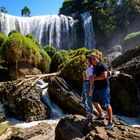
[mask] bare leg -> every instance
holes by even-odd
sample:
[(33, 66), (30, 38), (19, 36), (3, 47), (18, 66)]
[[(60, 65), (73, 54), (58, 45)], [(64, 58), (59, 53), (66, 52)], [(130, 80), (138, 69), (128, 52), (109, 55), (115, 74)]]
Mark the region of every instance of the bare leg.
[(99, 117), (102, 117), (103, 116), (102, 109), (99, 103), (97, 102), (95, 102), (93, 103), (98, 112)]
[(108, 105), (107, 109), (106, 110), (108, 114), (109, 119), (108, 122), (111, 123), (112, 123), (112, 109), (111, 105)]

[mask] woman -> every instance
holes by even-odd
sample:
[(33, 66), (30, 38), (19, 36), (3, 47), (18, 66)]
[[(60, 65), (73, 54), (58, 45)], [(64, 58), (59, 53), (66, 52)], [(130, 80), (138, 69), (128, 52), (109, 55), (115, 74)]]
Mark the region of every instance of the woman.
[(88, 111), (89, 112), (86, 117), (87, 119), (91, 119), (92, 117), (93, 110), (92, 103), (92, 93), (93, 87), (92, 80), (90, 80), (90, 77), (94, 75), (93, 74), (94, 69), (92, 65), (91, 56), (92, 55), (86, 55), (86, 63), (88, 67), (87, 68), (83, 73), (84, 76), (82, 77), (84, 77), (83, 84), (82, 100), (83, 105), (84, 104)]

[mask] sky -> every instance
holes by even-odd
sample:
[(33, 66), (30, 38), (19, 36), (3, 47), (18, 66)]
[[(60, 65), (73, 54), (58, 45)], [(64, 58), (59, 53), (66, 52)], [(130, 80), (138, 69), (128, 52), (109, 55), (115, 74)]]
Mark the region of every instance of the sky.
[(26, 6), (30, 9), (31, 13), (31, 16), (43, 15), (47, 15), (58, 14), (59, 12), (60, 7), (61, 7), (64, 0), (0, 0), (0, 7), (4, 6), (8, 12), (8, 13), (12, 15), (21, 16), (21, 8), (22, 10), (24, 6)]

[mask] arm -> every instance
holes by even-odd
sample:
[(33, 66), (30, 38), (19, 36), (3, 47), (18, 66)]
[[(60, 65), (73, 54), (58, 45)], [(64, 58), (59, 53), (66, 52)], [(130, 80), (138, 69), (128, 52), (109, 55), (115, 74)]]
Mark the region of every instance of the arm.
[(91, 77), (89, 81), (90, 83), (90, 85), (89, 96), (92, 96), (92, 91), (93, 79)]
[(107, 78), (108, 77), (108, 73), (109, 72), (106, 71), (102, 72), (103, 73), (99, 76), (94, 78), (94, 80), (103, 80)]

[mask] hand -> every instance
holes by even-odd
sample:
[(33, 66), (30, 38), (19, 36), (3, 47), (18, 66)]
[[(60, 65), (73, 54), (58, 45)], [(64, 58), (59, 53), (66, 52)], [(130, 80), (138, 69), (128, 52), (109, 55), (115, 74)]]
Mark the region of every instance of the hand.
[(93, 96), (92, 95), (92, 91), (93, 90), (89, 91), (89, 97)]

